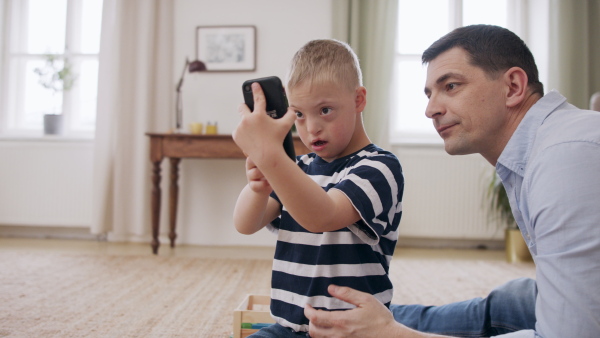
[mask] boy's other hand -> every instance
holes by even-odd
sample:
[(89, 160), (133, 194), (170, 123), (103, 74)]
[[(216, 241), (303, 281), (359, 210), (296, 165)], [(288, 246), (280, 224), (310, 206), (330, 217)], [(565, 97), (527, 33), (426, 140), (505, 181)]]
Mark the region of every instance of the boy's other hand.
[(261, 161), (277, 153), (283, 156), (287, 157), (282, 145), (284, 138), (295, 122), (296, 116), (291, 108), (281, 119), (274, 119), (266, 114), (266, 101), (262, 89), (258, 83), (253, 83), (252, 88), (254, 100), (254, 112), (251, 112), (247, 105), (241, 104), (239, 109), (242, 119), (232, 134), (234, 141), (255, 163), (260, 165)]
[(258, 193), (262, 193), (269, 194), (272, 192), (272, 188), (266, 178), (262, 173), (256, 166), (249, 156), (246, 160), (246, 174), (249, 186), (254, 192)]

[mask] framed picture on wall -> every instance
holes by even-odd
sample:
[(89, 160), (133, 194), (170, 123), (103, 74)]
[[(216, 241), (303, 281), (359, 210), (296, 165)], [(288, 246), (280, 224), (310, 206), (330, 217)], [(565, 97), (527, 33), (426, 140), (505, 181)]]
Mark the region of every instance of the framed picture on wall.
[(256, 30), (255, 26), (198, 26), (196, 33), (196, 45), (197, 59), (205, 63), (207, 71), (254, 71), (256, 67)]

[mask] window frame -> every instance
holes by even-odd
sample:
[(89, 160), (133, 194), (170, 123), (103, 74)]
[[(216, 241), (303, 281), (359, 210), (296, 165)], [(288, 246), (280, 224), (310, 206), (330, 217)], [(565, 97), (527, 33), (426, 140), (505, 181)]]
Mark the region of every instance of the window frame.
[[(400, 115), (396, 100), (393, 100), (392, 107), (392, 116), (390, 116), (389, 138), (390, 144), (397, 145), (409, 144), (420, 145), (443, 145), (443, 141), (432, 126), (430, 132), (424, 132), (414, 129), (411, 132), (404, 129), (398, 129), (397, 126)], [(527, 14), (527, 4), (517, 0), (507, 0), (507, 16), (505, 26), (520, 36), (527, 42), (526, 30), (527, 24), (526, 16)], [(448, 0), (448, 33), (456, 28), (463, 26), (463, 0)], [(401, 53), (399, 48), (396, 48), (394, 65), (394, 69), (398, 69), (400, 62), (404, 60), (417, 61), (420, 63), (422, 54)], [(401, 79), (397, 75), (399, 71), (395, 71), (393, 80), (394, 92), (398, 93), (400, 90), (398, 84)], [(413, 85), (420, 85), (419, 81), (413, 82)]]
[[(26, 87), (24, 82), (27, 75), (27, 63), (36, 60), (44, 61), (47, 54), (29, 52), (26, 47), (14, 45), (21, 42), (27, 24), (29, 0), (0, 0), (0, 14), (4, 23), (0, 29), (0, 36), (2, 40), (0, 56), (0, 138), (4, 139), (37, 138), (43, 139), (48, 138), (43, 132), (43, 125), (22, 122), (25, 117), (24, 103)], [(81, 68), (82, 62), (92, 61), (97, 65), (99, 61), (99, 47), (95, 53), (87, 52), (74, 52), (70, 50), (79, 50), (78, 41), (81, 41), (81, 17), (83, 5), (80, 0), (66, 0), (65, 45), (62, 53), (51, 53), (62, 58), (68, 58), (75, 74), (81, 74)], [(71, 91), (61, 91), (62, 99), (63, 133), (59, 135), (51, 135), (52, 139), (60, 138), (71, 139), (75, 138), (90, 139), (94, 137), (95, 129), (95, 118), (91, 121), (88, 114), (88, 127), (74, 126), (75, 119), (81, 119), (83, 115), (74, 110), (75, 101), (79, 96), (81, 88), (77, 80)], [(96, 67), (96, 80), (98, 76)]]

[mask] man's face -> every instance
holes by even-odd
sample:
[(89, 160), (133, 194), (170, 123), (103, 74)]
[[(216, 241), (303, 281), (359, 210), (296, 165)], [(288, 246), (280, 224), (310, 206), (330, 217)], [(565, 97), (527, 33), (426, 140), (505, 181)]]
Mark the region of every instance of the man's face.
[(428, 64), (425, 92), (429, 99), (426, 111), (426, 116), (432, 119), (434, 126), (444, 141), (446, 150), (450, 155), (480, 153), (489, 161), (488, 156), (497, 156), (501, 151), (502, 132), (507, 122), (508, 116), (505, 101), (505, 89), (502, 75), (495, 79), (490, 79), (481, 68), (470, 65), (467, 52), (461, 48), (455, 47), (441, 54)]

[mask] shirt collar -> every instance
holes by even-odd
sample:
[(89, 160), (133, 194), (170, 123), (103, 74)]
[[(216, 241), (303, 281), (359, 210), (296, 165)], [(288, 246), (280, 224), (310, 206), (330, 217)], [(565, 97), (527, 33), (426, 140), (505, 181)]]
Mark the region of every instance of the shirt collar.
[(524, 172), (538, 128), (549, 115), (558, 107), (566, 101), (565, 97), (553, 90), (548, 93), (534, 104), (529, 110), (519, 125), (501, 154), (497, 162), (496, 170), (503, 180), (509, 175), (509, 170), (516, 173), (522, 177)]

